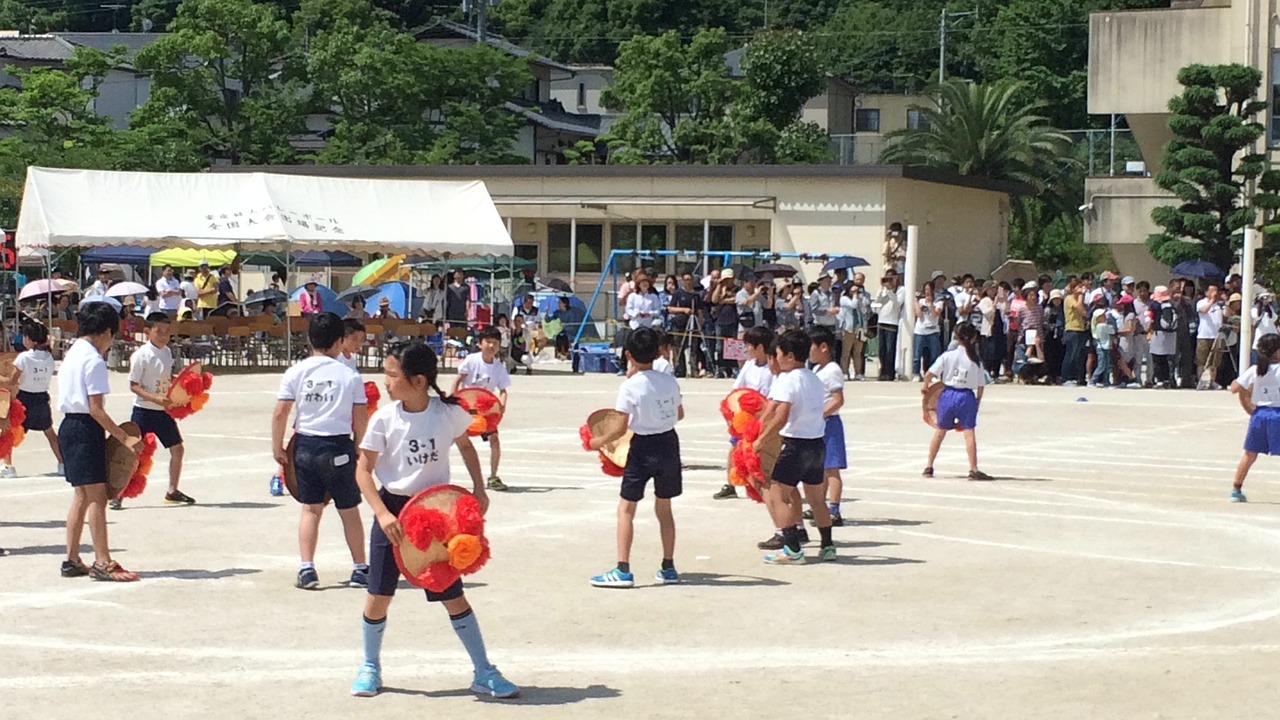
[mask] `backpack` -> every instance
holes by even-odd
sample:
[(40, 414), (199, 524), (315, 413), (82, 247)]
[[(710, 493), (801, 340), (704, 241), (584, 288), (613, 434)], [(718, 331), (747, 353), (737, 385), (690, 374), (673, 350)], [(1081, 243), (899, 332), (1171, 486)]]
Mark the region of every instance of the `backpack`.
[(1156, 311), (1157, 330), (1170, 333), (1178, 331), (1179, 326), (1179, 316), (1176, 308), (1172, 302), (1160, 304)]

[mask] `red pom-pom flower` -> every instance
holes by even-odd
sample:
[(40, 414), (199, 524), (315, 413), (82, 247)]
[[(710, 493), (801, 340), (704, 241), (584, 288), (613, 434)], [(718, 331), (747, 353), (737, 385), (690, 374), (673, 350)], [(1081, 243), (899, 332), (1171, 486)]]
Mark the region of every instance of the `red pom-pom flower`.
[(446, 561), (431, 564), (417, 576), (418, 585), (434, 592), (442, 592), (448, 588), (455, 582), (460, 579), (460, 573)]
[(601, 452), (600, 457), (602, 465), (602, 472), (606, 475), (612, 477), (623, 477), (625, 469), (615, 463)]
[(472, 494), (464, 494), (459, 497), (455, 504), (455, 519), (458, 533), (462, 534), (479, 536), (483, 535), (484, 525), (483, 514), (478, 500)]
[(579, 429), (579, 435), (582, 442), (582, 448), (586, 451), (591, 451), (590, 444), (593, 438), (590, 427), (586, 424), (583, 424)]
[(117, 496), (122, 499), (129, 499), (139, 497), (144, 491), (147, 484), (148, 476), (154, 465), (154, 456), (157, 450), (158, 444), (156, 436), (149, 433), (143, 436), (138, 457), (138, 464), (133, 474), (126, 485)]
[(381, 398), (380, 392), (376, 383), (371, 381), (364, 382), (364, 389), (367, 402), (367, 412), (371, 415), (377, 410), (378, 404)]
[(415, 507), (409, 512), (405, 513), (401, 520), (401, 524), (407, 539), (416, 547), (422, 550), (426, 550), (436, 541), (444, 542), (451, 535), (451, 526), (448, 517), (438, 510), (427, 508)]

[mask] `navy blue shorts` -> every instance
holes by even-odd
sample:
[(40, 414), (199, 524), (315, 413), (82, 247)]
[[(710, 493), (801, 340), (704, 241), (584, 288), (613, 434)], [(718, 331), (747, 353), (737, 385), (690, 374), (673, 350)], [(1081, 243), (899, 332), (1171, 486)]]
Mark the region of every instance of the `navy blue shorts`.
[(23, 428), (29, 432), (42, 432), (49, 429), (53, 426), (50, 396), (47, 392), (41, 393), (31, 393), (19, 391), (16, 398), (23, 404), (26, 412)]
[(975, 393), (969, 389), (956, 388), (948, 386), (944, 388), (939, 397), (937, 408), (937, 429), (948, 430), (956, 429), (963, 430), (968, 430), (976, 428), (978, 405)]
[(315, 505), (324, 504), (326, 494), (331, 496), (337, 509), (342, 510), (357, 507), (360, 503), (360, 493), (355, 481), (356, 451), (353, 440), (348, 436), (311, 436), (299, 434), (295, 437), (294, 464), (297, 479), (298, 501), (304, 504)]
[(825, 451), (824, 469), (846, 469), (847, 463), (846, 448), (843, 423), (840, 415), (833, 415), (825, 418), (825, 433), (823, 438)]
[(682, 495), (682, 474), (679, 439), (675, 430), (655, 435), (633, 435), (622, 480), (620, 494), (623, 500), (635, 502), (643, 500), (646, 486), (651, 478), (654, 483), (654, 495), (660, 499), (671, 499)]
[(1280, 407), (1268, 406), (1257, 407), (1250, 419), (1244, 445), (1245, 452), (1273, 455), (1280, 455)]
[(802, 483), (808, 485), (821, 485), (825, 476), (824, 465), (826, 459), (825, 444), (822, 438), (807, 439), (783, 437), (782, 448), (773, 470), (772, 480), (791, 487), (796, 487)]
[(167, 449), (182, 444), (183, 440), (175, 420), (166, 411), (142, 408), (135, 406), (132, 411), (131, 420), (137, 425), (144, 435), (149, 434), (154, 434), (163, 447)]
[(65, 480), (74, 487), (79, 487), (107, 483), (107, 439), (106, 432), (102, 427), (90, 414), (65, 414), (58, 432), (59, 446), (64, 459)]
[[(379, 596), (394, 596), (400, 579), (402, 575), (396, 562), (392, 545), (376, 519), (372, 523), (369, 548), (369, 594)], [(425, 589), (427, 600), (431, 602), (441, 602), (461, 598), (465, 592), (460, 578), (439, 594)], [(398, 516), (411, 497), (393, 494), (382, 488), (379, 494), (389, 511)]]

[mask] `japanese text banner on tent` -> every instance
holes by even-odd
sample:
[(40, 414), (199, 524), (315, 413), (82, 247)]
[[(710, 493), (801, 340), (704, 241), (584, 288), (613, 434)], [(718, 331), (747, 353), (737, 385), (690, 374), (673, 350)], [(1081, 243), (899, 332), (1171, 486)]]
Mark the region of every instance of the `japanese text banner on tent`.
[(21, 247), (132, 245), (158, 247), (211, 247), (241, 245), (259, 249), (310, 248), (463, 256), (512, 254), (513, 244), (483, 182), (348, 179), (272, 174), (145, 173), (29, 168), (28, 172), (17, 231), (17, 244)]

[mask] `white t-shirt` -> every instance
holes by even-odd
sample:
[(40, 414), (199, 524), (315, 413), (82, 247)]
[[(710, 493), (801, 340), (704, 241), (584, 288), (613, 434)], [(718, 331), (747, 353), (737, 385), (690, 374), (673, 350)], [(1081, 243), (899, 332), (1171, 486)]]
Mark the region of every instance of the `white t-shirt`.
[(350, 435), (353, 429), (352, 420), (355, 405), (365, 406), (367, 402), (362, 380), (358, 374), (335, 359), (317, 354), (289, 368), (282, 379), (278, 399), (295, 402), (296, 413), (294, 426), (298, 433), (311, 436), (332, 437)]
[(358, 360), (356, 356), (352, 355), (346, 355), (345, 351), (339, 353), (336, 359), (345, 366), (355, 371), (359, 372)]
[(1260, 313), (1258, 308), (1256, 307), (1251, 309), (1251, 316), (1255, 324), (1253, 343), (1253, 349), (1256, 350), (1260, 339), (1267, 335), (1280, 334), (1280, 330), (1277, 327), (1276, 317), (1269, 313)]
[[(167, 346), (160, 348), (147, 341), (131, 355), (129, 379), (131, 384), (136, 382), (143, 390), (163, 396), (167, 395), (172, 381), (172, 368), (173, 362), (171, 349)], [(135, 407), (152, 410), (163, 410), (163, 407), (135, 395)]]
[(20, 391), (30, 393), (47, 393), (53, 377), (55, 366), (55, 362), (51, 353), (46, 350), (32, 349), (20, 353), (14, 362), (15, 367), (22, 372), (18, 382)]
[(825, 390), (822, 382), (815, 373), (805, 368), (798, 368), (791, 371), (779, 374), (774, 380), (768, 398), (775, 401), (790, 404), (788, 418), (780, 433), (783, 437), (799, 439), (812, 439), (825, 437), (825, 422), (823, 414)]
[(813, 370), (824, 387), (824, 407), (830, 403), (835, 393), (842, 392), (844, 388), (845, 376), (838, 363), (834, 362), (829, 362)]
[[(156, 281), (156, 287), (157, 293), (160, 297), (162, 307), (168, 312), (176, 312), (179, 308), (183, 299), (181, 292), (181, 283), (176, 277), (171, 279), (162, 277)], [(166, 297), (164, 293), (171, 290), (178, 290), (179, 294)]]
[(939, 299), (931, 304), (926, 300), (922, 298), (916, 301), (918, 306), (918, 315), (914, 327), (914, 335), (925, 335), (938, 334), (940, 330), (939, 319), (944, 307), (943, 302)]
[(449, 453), (455, 440), (464, 435), (472, 421), (471, 415), (459, 406), (433, 397), (425, 411), (414, 413), (406, 412), (400, 402), (385, 405), (373, 414), (359, 448), (379, 453), (374, 469), (375, 479), (387, 490), (398, 495), (411, 496), (427, 488), (450, 483)]
[(653, 361), (652, 367), (653, 370), (673, 376), (675, 375), (675, 367), (664, 357), (659, 357)]
[(964, 347), (958, 347), (942, 354), (929, 369), (930, 373), (937, 377), (949, 387), (974, 390), (983, 387), (988, 383), (986, 373), (981, 364), (972, 361)]
[(1197, 334), (1197, 340), (1212, 340), (1217, 337), (1222, 325), (1223, 317), (1222, 307), (1216, 302), (1211, 304), (1208, 298), (1204, 298), (1197, 302), (1196, 307), (1199, 317), (1199, 323)]
[(89, 414), (89, 397), (95, 395), (107, 395), (110, 391), (108, 369), (104, 359), (95, 346), (86, 339), (82, 338), (75, 341), (66, 353), (58, 372), (59, 392), (59, 411), (64, 414)]
[(198, 300), (198, 290), (192, 280), (183, 280), (179, 287), (182, 292), (181, 300), (185, 302)]
[(759, 366), (754, 360), (748, 360), (741, 368), (732, 389), (746, 388), (753, 389), (767, 396), (771, 389), (774, 380), (774, 376), (768, 363)]
[(492, 363), (485, 363), (481, 353), (471, 353), (465, 358), (458, 368), (458, 374), (462, 377), (461, 388), (477, 387), (487, 390), (496, 395), (511, 386), (510, 376), (504, 363), (496, 357)]
[(629, 428), (637, 435), (657, 435), (673, 430), (678, 420), (682, 397), (675, 377), (652, 369), (637, 373), (623, 382), (619, 389), (615, 409), (629, 415)]
[(1251, 390), (1252, 403), (1256, 406), (1275, 406), (1280, 405), (1280, 365), (1273, 364), (1265, 375), (1259, 376), (1256, 365), (1248, 367), (1238, 378), (1236, 382), (1243, 388)]

